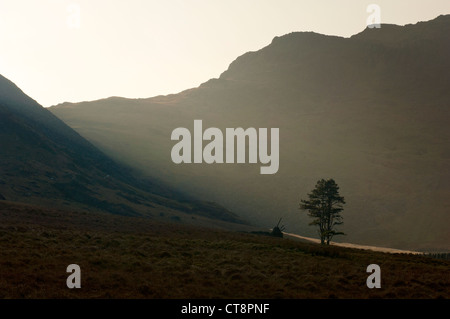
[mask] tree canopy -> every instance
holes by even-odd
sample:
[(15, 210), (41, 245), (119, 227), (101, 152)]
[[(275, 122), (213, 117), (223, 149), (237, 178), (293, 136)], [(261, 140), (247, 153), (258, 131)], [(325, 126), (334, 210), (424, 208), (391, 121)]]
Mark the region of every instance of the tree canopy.
[(318, 230), (321, 240), (321, 244), (329, 244), (332, 238), (337, 235), (344, 235), (344, 233), (335, 230), (335, 226), (343, 224), (343, 218), (341, 215), (345, 202), (344, 197), (340, 196), (339, 191), (339, 187), (333, 179), (320, 179), (317, 183), (314, 189), (307, 195), (309, 199), (300, 201), (300, 209), (308, 211), (308, 215), (315, 219), (309, 224), (318, 226)]

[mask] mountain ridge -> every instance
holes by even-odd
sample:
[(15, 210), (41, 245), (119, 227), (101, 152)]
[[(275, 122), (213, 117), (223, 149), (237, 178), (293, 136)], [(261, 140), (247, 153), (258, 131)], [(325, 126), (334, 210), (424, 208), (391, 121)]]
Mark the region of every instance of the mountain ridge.
[[(450, 189), (448, 182), (449, 131), (448, 126), (450, 96), (448, 90), (450, 83), (450, 45), (447, 40), (450, 26), (449, 15), (431, 21), (398, 27), (399, 32), (391, 33), (369, 28), (350, 38), (301, 33), (300, 42), (296, 33), (277, 38), (261, 50), (246, 53), (234, 60), (219, 78), (207, 81), (198, 87), (170, 95), (138, 100), (104, 100), (54, 107), (49, 109), (108, 154), (139, 169), (145, 174), (156, 174), (159, 178), (199, 196), (206, 196), (263, 225), (270, 226), (282, 216), (290, 231), (311, 237), (316, 231), (307, 226), (308, 219), (298, 211), (298, 204), (319, 178), (334, 177), (348, 203), (345, 209), (343, 230), (348, 234), (347, 242), (406, 249), (448, 248), (449, 236), (445, 226), (450, 223), (447, 211), (450, 204), (446, 195)], [(171, 132), (176, 127), (192, 127), (193, 119), (202, 119), (205, 126), (222, 127), (280, 127), (280, 171), (272, 177), (259, 177), (251, 165), (222, 166), (218, 165), (203, 166), (175, 165), (170, 162)], [(398, 45), (384, 45), (397, 37)]]
[[(349, 37), (322, 34), (312, 31), (294, 31), (281, 36), (276, 36), (272, 39), (271, 43), (257, 51), (249, 51), (239, 56), (234, 61), (230, 62), (230, 66), (236, 63), (236, 61), (242, 58), (245, 58), (250, 55), (265, 49), (275, 43), (283, 39), (286, 39), (290, 37), (295, 37), (299, 35), (304, 36), (304, 35), (316, 38), (326, 38), (328, 39), (333, 38), (343, 40), (355, 39), (369, 41), (377, 40), (378, 38), (372, 36), (385, 31), (388, 27), (392, 31), (393, 29), (404, 31), (404, 28), (413, 29), (425, 25), (428, 27), (431, 24), (444, 26), (448, 32), (450, 28), (447, 23), (450, 23), (450, 14), (444, 14), (438, 16), (434, 19), (427, 21), (421, 21), (414, 23), (405, 24), (404, 26), (390, 23), (388, 24), (382, 23), (380, 28), (365, 28), (364, 30)], [(95, 100), (74, 102), (65, 101), (51, 106), (48, 108), (55, 108), (83, 103), (89, 103), (97, 101), (112, 99), (127, 100), (148, 100), (168, 97), (184, 93), (204, 86), (221, 79), (223, 75), (227, 73), (229, 69), (223, 71), (219, 77), (209, 79), (202, 83), (197, 87), (189, 88), (176, 93), (146, 97), (134, 98), (129, 98), (117, 96), (111, 96)]]

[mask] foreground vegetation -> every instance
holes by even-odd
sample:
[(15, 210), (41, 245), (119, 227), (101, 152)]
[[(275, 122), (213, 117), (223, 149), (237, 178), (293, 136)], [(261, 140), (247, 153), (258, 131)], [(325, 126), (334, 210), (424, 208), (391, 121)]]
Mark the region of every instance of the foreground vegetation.
[[(420, 256), (379, 253), (331, 246), (325, 247), (293, 240), (270, 237), (247, 233), (206, 229), (186, 225), (163, 223), (152, 219), (118, 216), (100, 213), (68, 212), (0, 202), (0, 298), (450, 298), (450, 261)], [(368, 289), (366, 285), (366, 267), (370, 264), (377, 264), (381, 266), (382, 289)], [(66, 284), (67, 275), (66, 269), (69, 264), (78, 264), (81, 268), (81, 289), (67, 289)]]

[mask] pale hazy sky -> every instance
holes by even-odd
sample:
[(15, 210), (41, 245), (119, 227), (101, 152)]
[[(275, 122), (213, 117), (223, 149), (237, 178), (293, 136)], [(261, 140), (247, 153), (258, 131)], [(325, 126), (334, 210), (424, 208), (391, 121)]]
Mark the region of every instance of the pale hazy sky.
[(348, 37), (363, 30), (369, 15), (367, 8), (369, 4), (378, 4), (381, 10), (381, 22), (401, 25), (434, 19), (441, 14), (450, 14), (450, 0), (371, 0), (203, 0), (0, 0), (0, 73), (14, 82), (25, 92), (45, 107), (66, 101), (76, 102), (115, 96), (142, 98), (163, 94), (174, 93), (197, 86), (211, 78), (217, 78), (235, 58), (248, 51), (255, 51), (269, 44), (273, 38), (294, 31), (313, 31), (318, 33)]

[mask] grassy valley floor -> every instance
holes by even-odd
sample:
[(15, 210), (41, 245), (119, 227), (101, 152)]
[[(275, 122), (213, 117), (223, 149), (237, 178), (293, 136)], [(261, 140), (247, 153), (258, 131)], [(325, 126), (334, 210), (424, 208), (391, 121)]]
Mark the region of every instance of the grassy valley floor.
[[(165, 223), (151, 219), (118, 216), (101, 213), (71, 212), (0, 202), (0, 298), (161, 298), (165, 299), (220, 298), (251, 298), (260, 299), (285, 298), (289, 299), (312, 298), (450, 298), (450, 261), (415, 255), (392, 254), (339, 247), (323, 247), (290, 239), (280, 239), (247, 233), (216, 230), (172, 223)], [(78, 264), (81, 268), (81, 289), (68, 289), (66, 284), (68, 264)], [(381, 268), (381, 289), (369, 289), (366, 285), (368, 264), (378, 264)]]

